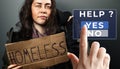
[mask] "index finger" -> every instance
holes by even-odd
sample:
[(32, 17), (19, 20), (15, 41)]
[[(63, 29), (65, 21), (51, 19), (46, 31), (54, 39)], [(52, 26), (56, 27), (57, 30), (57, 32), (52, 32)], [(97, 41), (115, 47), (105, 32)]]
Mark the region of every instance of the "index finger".
[(80, 37), (80, 43), (79, 47), (80, 49), (79, 56), (81, 60), (83, 60), (87, 58), (87, 51), (88, 47), (88, 43), (87, 39), (88, 41), (87, 36), (87, 29), (86, 25), (84, 25), (81, 30)]

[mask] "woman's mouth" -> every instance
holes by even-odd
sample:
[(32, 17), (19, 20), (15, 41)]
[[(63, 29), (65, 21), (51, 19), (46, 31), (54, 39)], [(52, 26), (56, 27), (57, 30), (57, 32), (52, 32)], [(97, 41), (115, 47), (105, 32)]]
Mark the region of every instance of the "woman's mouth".
[(41, 16), (37, 17), (40, 18), (44, 20), (48, 19), (47, 18), (47, 16)]

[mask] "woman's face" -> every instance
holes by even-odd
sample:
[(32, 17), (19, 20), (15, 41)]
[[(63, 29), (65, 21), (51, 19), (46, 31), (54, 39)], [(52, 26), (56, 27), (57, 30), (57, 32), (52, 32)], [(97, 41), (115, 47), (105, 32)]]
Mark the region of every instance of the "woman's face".
[(51, 0), (34, 0), (31, 7), (32, 15), (32, 19), (33, 17), (34, 22), (40, 25), (44, 25), (46, 20), (48, 19), (51, 13)]

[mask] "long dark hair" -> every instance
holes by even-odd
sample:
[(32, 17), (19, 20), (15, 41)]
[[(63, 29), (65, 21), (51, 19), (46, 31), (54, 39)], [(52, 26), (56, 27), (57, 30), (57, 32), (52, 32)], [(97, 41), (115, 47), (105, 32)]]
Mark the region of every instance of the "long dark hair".
[[(19, 16), (20, 22), (22, 25), (21, 31), (21, 35), (22, 37), (28, 39), (26, 38), (31, 38), (33, 30), (32, 31), (33, 20), (32, 15), (31, 6), (34, 0), (25, 0), (25, 1), (20, 11)], [(55, 0), (51, 0), (52, 5), (51, 8), (51, 14), (49, 18), (46, 22), (47, 24), (46, 23), (46, 28), (48, 35), (50, 35), (56, 33), (58, 29), (57, 20), (54, 18), (56, 18), (55, 13), (56, 15), (56, 4)]]

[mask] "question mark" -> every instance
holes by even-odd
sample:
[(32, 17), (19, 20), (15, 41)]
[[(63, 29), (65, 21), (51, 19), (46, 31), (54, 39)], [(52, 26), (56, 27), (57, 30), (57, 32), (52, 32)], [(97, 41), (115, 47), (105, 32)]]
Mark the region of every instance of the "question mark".
[(113, 14), (113, 11), (109, 11), (110, 15), (111, 18)]

